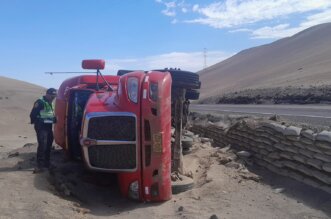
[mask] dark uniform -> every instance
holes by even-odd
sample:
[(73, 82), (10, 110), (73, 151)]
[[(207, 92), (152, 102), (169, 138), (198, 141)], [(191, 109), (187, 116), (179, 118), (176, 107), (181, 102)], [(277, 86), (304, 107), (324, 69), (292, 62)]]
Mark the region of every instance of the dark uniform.
[(49, 168), (50, 164), (50, 156), (51, 148), (53, 141), (53, 135), (52, 126), (55, 121), (55, 117), (52, 102), (56, 95), (56, 90), (52, 88), (47, 90), (46, 95), (36, 101), (32, 110), (30, 114), (31, 124), (34, 124), (34, 128), (36, 132), (37, 136), (38, 145), (37, 152), (37, 168), (41, 169), (44, 168)]

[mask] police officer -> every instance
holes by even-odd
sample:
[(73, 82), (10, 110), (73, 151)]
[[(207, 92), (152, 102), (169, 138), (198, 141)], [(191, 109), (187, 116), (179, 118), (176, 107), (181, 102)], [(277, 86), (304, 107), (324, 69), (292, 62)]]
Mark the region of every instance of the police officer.
[(55, 118), (53, 101), (57, 95), (57, 91), (53, 88), (49, 88), (46, 92), (46, 95), (35, 101), (34, 105), (30, 114), (31, 124), (34, 124), (34, 128), (36, 132), (37, 136), (38, 145), (37, 152), (37, 166), (34, 171), (34, 173), (41, 172), (46, 168), (50, 168), (50, 156), (51, 148), (53, 140), (53, 136), (52, 125), (56, 122), (56, 118)]

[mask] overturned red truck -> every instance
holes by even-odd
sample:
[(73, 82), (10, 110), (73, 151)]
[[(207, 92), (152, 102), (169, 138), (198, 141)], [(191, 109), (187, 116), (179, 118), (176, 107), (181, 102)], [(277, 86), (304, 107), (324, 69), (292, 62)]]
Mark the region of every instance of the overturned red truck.
[[(105, 68), (105, 62), (101, 60), (83, 60), (82, 65), (83, 69), (96, 69), (96, 75), (82, 75), (65, 80), (59, 88), (55, 110), (57, 121), (54, 128), (54, 135), (56, 143), (62, 147), (71, 158), (82, 159), (89, 170), (117, 173), (121, 193), (125, 196), (134, 199), (144, 201), (163, 201), (171, 199), (172, 194), (170, 177), (172, 165), (172, 160), (175, 155), (171, 153), (171, 128), (178, 126), (176, 132), (178, 136), (176, 141), (180, 148), (174, 151), (181, 153), (180, 140), (183, 114), (187, 114), (187, 100), (192, 99), (197, 99), (199, 94), (197, 90), (200, 86), (197, 74), (176, 69), (169, 69), (148, 71), (134, 71), (122, 70), (115, 76), (103, 76), (100, 71)], [(176, 123), (174, 118), (176, 101), (174, 97), (179, 93), (179, 106), (181, 111)]]

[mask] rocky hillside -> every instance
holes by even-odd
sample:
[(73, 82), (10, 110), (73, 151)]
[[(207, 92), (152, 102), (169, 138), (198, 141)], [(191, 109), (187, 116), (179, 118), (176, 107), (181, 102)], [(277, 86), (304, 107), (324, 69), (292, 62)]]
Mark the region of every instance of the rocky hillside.
[(199, 72), (202, 83), (201, 94), (201, 99), (214, 96), (220, 97), (227, 93), (231, 93), (247, 90), (289, 87), (300, 88), (308, 88), (312, 86), (317, 87), (331, 84), (331, 23), (326, 23), (309, 28), (290, 37), (279, 40), (269, 44), (245, 50), (231, 57), (204, 70)]
[(299, 87), (294, 87), (290, 86), (270, 88), (246, 89), (241, 91), (235, 92), (230, 92), (220, 96), (214, 96), (206, 98), (200, 101), (200, 103), (205, 104), (214, 104), (212, 103), (221, 104), (331, 104), (331, 85), (319, 85), (321, 86)]

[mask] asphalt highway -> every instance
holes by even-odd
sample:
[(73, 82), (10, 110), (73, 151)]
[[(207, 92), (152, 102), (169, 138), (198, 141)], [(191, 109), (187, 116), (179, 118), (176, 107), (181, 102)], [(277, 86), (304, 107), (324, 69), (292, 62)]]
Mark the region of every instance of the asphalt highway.
[(269, 117), (276, 114), (283, 118), (290, 121), (320, 126), (331, 126), (331, 105), (239, 105), (225, 104), (209, 105), (205, 105), (191, 104), (190, 107), (191, 111), (200, 112), (230, 114), (251, 115)]

